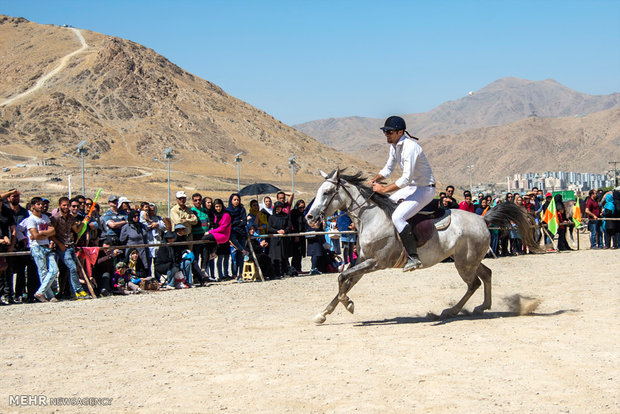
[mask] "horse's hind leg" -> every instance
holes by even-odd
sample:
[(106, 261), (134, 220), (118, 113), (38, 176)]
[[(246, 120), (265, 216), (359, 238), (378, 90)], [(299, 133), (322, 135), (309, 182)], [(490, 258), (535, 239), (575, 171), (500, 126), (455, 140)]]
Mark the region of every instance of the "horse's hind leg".
[(461, 310), (465, 304), (473, 294), (477, 290), (481, 284), (481, 282), (476, 273), (478, 273), (469, 266), (465, 267), (459, 266), (457, 261), (457, 269), (462, 279), (466, 282), (468, 287), (466, 293), (456, 305), (450, 308), (443, 310), (439, 318), (455, 317)]
[(484, 299), (482, 304), (474, 308), (474, 313), (478, 314), (482, 312), (491, 308), (492, 302), (492, 271), (487, 267), (481, 263), (476, 272), (476, 276), (483, 282), (484, 292)]

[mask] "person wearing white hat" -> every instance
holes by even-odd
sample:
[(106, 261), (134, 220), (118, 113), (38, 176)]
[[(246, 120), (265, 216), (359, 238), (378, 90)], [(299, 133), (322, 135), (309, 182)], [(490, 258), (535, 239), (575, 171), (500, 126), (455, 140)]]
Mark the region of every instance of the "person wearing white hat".
[(131, 204), (130, 206), (131, 201), (126, 197), (120, 197), (118, 200), (118, 208), (123, 211), (127, 214), (131, 211)]
[[(174, 228), (179, 224), (183, 225), (187, 229), (191, 229), (192, 225), (196, 224), (198, 220), (197, 216), (192, 212), (191, 208), (186, 205), (187, 196), (184, 191), (180, 190), (176, 194), (177, 205), (171, 208), (170, 217), (172, 228)], [(192, 234), (186, 230), (185, 232), (188, 240), (192, 240)]]

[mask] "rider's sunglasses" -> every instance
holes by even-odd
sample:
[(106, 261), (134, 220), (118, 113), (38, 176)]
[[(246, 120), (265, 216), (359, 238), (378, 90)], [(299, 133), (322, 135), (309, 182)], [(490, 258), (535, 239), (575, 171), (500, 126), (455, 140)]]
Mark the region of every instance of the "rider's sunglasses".
[(391, 135), (397, 131), (395, 130), (385, 130), (382, 132), (386, 135)]

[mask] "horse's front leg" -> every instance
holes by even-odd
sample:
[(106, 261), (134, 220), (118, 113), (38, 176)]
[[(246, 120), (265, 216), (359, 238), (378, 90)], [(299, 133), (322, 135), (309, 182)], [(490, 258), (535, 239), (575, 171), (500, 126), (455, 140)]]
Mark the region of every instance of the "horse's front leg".
[(359, 263), (340, 274), (338, 279), (339, 287), (339, 293), (329, 304), (324, 310), (315, 316), (314, 322), (321, 325), (326, 319), (326, 315), (331, 314), (340, 301), (352, 314), (354, 311), (354, 303), (348, 298), (347, 294), (350, 290), (361, 278), (366, 273), (375, 269), (376, 264), (376, 260), (372, 259), (367, 259)]

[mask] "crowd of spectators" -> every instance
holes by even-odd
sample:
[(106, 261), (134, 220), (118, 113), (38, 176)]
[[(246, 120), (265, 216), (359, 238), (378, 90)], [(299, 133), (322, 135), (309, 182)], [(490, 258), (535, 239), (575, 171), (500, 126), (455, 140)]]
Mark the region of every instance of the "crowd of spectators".
[[(338, 212), (315, 228), (310, 228), (303, 217), (310, 206), (290, 193), (279, 192), (274, 203), (269, 196), (249, 200), (247, 209), (238, 193), (231, 194), (227, 202), (193, 193), (190, 202), (184, 190), (176, 192), (176, 203), (167, 218), (159, 215), (155, 204), (146, 202), (135, 203), (125, 197), (108, 196), (106, 211), (102, 213), (100, 204), (80, 195), (72, 198), (62, 197), (50, 207), (50, 200), (35, 196), (23, 207), (20, 191), (13, 189), (1, 195), (0, 230), (0, 252), (30, 252), (18, 255), (0, 256), (0, 305), (33, 302), (52, 302), (69, 299), (81, 300), (96, 296), (139, 294), (145, 291), (203, 286), (210, 282), (242, 279), (245, 262), (257, 262), (265, 279), (339, 271), (354, 264), (357, 257), (356, 234), (340, 234), (356, 228), (346, 212)], [(500, 203), (513, 203), (522, 206), (539, 224), (553, 196), (536, 188), (526, 193), (508, 193), (500, 197), (478, 193), (475, 202), (470, 191), (465, 191), (461, 203), (455, 199), (453, 185), (439, 195), (439, 204), (446, 209), (459, 209), (481, 215)], [(592, 248), (618, 248), (620, 222), (604, 219), (620, 217), (620, 191), (605, 194), (592, 190), (584, 206)], [(526, 254), (529, 250), (521, 241), (520, 231), (533, 231), (550, 244), (552, 235), (542, 229), (518, 229), (490, 229), (492, 257)], [(571, 250), (565, 235), (571, 225), (569, 211), (560, 194), (555, 194), (555, 204), (559, 220), (558, 250)], [(304, 271), (301, 260), (309, 256), (311, 265)], [(328, 233), (303, 235), (310, 232)]]
[[(542, 229), (533, 229), (537, 240), (544, 236), (546, 245), (551, 245), (553, 235), (545, 231), (542, 219), (553, 198), (554, 199), (558, 217), (559, 227), (557, 234), (557, 242), (558, 250), (572, 250), (566, 239), (567, 231), (572, 231), (572, 208), (567, 208), (561, 194), (544, 193), (541, 189), (535, 188), (525, 193), (509, 192), (501, 197), (478, 192), (476, 201), (472, 201), (472, 195), (470, 191), (464, 191), (462, 202), (458, 203), (454, 197), (454, 186), (449, 185), (439, 196), (440, 204), (444, 209), (460, 209), (480, 215), (484, 215), (489, 209), (501, 203), (513, 203), (523, 207), (537, 224), (541, 224)], [(606, 194), (602, 191), (590, 190), (585, 206), (585, 213), (584, 218), (588, 218), (588, 228), (590, 232), (590, 247), (603, 249), (618, 248), (620, 241), (620, 222), (612, 220), (603, 220), (607, 218), (620, 218), (620, 192), (615, 190)], [(501, 229), (491, 228), (491, 249), (495, 257), (516, 255), (528, 253), (528, 249), (522, 242), (519, 229), (513, 224), (514, 229)]]
[[(60, 300), (82, 300), (97, 296), (138, 294), (144, 291), (204, 286), (209, 282), (241, 280), (245, 262), (250, 261), (250, 244), (265, 279), (275, 279), (303, 274), (319, 274), (340, 269), (355, 263), (355, 234), (345, 236), (342, 241), (345, 258), (341, 258), (340, 235), (322, 235), (283, 237), (263, 237), (259, 236), (296, 234), (322, 230), (308, 227), (303, 215), (307, 206), (303, 200), (294, 201), (294, 194), (279, 192), (274, 203), (269, 196), (259, 199), (249, 199), (247, 210), (238, 193), (231, 194), (226, 205), (223, 200), (192, 194), (190, 203), (184, 190), (176, 192), (176, 202), (168, 217), (159, 216), (156, 204), (145, 202), (134, 203), (126, 197), (111, 195), (107, 198), (107, 208), (103, 213), (99, 203), (80, 195), (72, 198), (62, 197), (51, 206), (49, 199), (34, 197), (23, 207), (20, 192), (15, 189), (0, 195), (2, 199), (0, 219), (0, 252), (30, 252), (17, 255), (0, 256), (0, 305), (31, 302), (56, 302)], [(345, 213), (329, 218), (341, 228), (354, 229), (353, 224)], [(301, 259), (310, 255), (312, 267), (303, 272)], [(144, 246), (155, 243), (161, 246)]]

